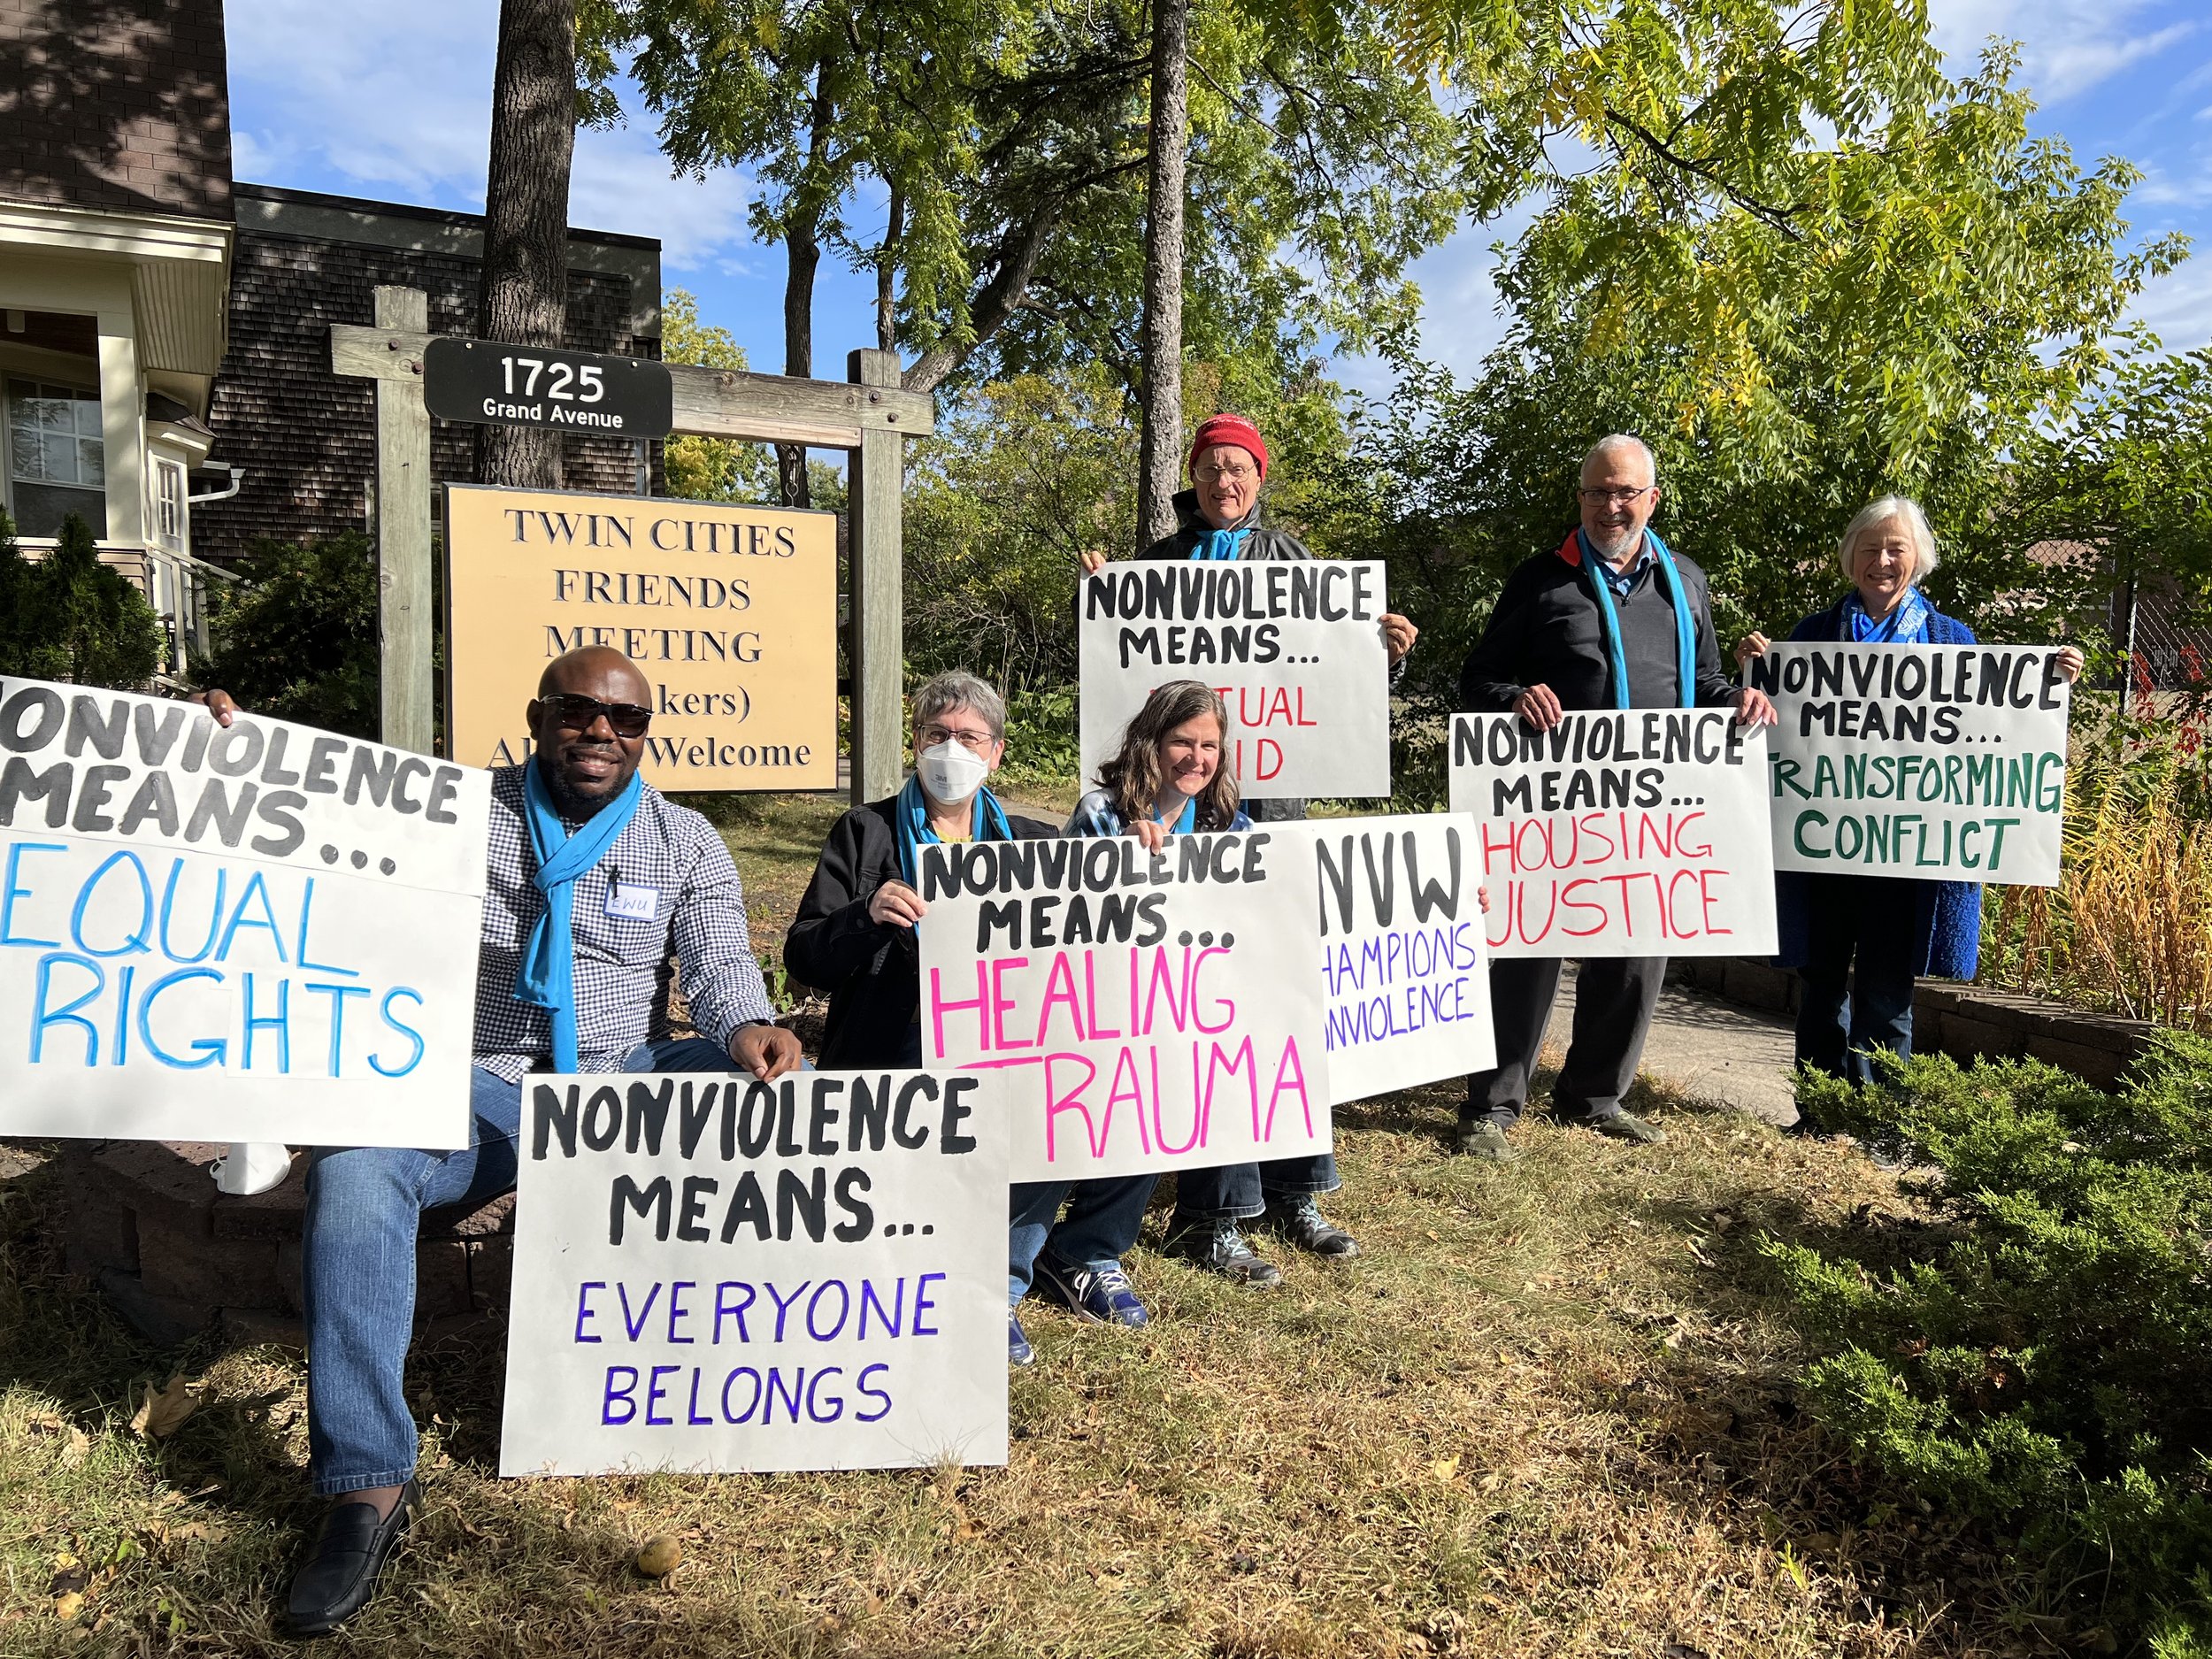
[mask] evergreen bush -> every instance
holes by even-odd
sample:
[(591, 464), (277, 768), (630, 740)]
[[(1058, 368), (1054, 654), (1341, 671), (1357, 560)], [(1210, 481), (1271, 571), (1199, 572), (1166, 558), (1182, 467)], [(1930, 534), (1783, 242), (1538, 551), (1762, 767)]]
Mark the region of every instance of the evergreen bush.
[(92, 533), (83, 519), (73, 514), (64, 519), (55, 550), (38, 563), (27, 560), (18, 547), (12, 521), (0, 510), (0, 673), (122, 689), (143, 688), (163, 666), (167, 639), (157, 616), (139, 589), (118, 572), (100, 562)]
[(365, 535), (350, 532), (306, 545), (262, 540), (250, 549), (241, 568), (243, 583), (219, 593), (210, 613), (212, 654), (194, 666), (201, 684), (225, 688), (255, 713), (368, 739), (377, 737), (380, 721), (377, 576), (374, 548)]

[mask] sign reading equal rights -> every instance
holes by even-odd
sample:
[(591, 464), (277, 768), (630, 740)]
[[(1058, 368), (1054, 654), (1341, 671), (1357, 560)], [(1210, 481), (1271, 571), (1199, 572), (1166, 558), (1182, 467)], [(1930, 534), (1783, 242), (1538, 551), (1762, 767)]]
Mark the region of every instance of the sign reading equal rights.
[(1270, 826), (1278, 835), (1310, 837), (1316, 856), (1331, 1103), (1339, 1104), (1488, 1068), (1495, 1062), (1480, 895), (1480, 863), (1474, 826), (1449, 813), (1311, 821), (1302, 826)]
[(1010, 1179), (1038, 1182), (1210, 1166), (1328, 1150), (1332, 1133), (1311, 841), (1262, 830), (1175, 837), (1157, 854), (1129, 837), (978, 842), (922, 848), (921, 1017), (925, 1056), (953, 1070), (1003, 1071), (1014, 1080)]
[(1580, 957), (1771, 954), (1777, 947), (1773, 866), (1765, 801), (1765, 728), (1739, 726), (1732, 709), (1574, 713), (1540, 733), (1514, 714), (1455, 716), (1450, 773), (1451, 810), (1473, 815), (1491, 900), (1487, 941), (1497, 956)]
[(449, 724), (455, 755), (473, 766), (516, 764), (532, 750), (525, 712), (548, 662), (588, 644), (611, 647), (633, 659), (649, 683), (653, 718), (641, 770), (662, 791), (826, 789), (835, 781), (835, 515), (828, 513), (662, 499), (449, 485), (445, 521), (449, 614)]
[(1379, 619), (1385, 611), (1385, 567), (1380, 562), (1146, 561), (1105, 566), (1081, 584), (1079, 624), (1081, 759), (1086, 780), (1118, 752), (1125, 726), (1156, 686), (1176, 680), (1199, 680), (1221, 692), (1232, 719), (1227, 745), (1245, 797), (1360, 798), (1390, 795), (1388, 660)]
[(1773, 847), (1778, 869), (2049, 887), (2059, 883), (2070, 692), (2055, 649), (1994, 646), (1841, 645), (1778, 643), (1748, 664), (1748, 683), (1770, 695), (1780, 718), (1770, 758)]
[(1001, 1079), (898, 1071), (806, 1072), (764, 1084), (744, 1074), (557, 1077), (528, 1080), (520, 1141), (508, 1376), (500, 1462), (503, 1475), (856, 1469), (1006, 1462), (1004, 1325), (1008, 1085)]
[(468, 1143), (471, 1047), (489, 801), (488, 774), (304, 726), (241, 716), (227, 729), (190, 703), (0, 678), (0, 1135), (460, 1148)]

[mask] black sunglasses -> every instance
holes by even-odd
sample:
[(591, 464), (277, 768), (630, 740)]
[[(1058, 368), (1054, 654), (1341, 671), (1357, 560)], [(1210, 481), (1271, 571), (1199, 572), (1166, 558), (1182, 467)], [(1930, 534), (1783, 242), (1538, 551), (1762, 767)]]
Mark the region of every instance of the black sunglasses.
[(647, 733), (653, 712), (649, 708), (630, 703), (608, 703), (591, 697), (574, 694), (550, 694), (540, 699), (541, 706), (562, 729), (586, 732), (603, 715), (615, 736), (626, 739), (641, 738)]

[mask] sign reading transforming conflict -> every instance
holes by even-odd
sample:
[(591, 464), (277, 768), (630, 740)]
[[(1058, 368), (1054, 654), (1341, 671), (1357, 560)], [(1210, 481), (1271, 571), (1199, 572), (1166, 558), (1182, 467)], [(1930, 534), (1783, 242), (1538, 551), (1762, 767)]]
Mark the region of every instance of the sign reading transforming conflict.
[(489, 800), (488, 773), (296, 725), (241, 716), (226, 729), (196, 705), (109, 691), (0, 678), (0, 1134), (456, 1148), (468, 1144), (471, 1046)]
[(1544, 733), (1513, 715), (1455, 715), (1449, 778), (1452, 810), (1472, 815), (1491, 899), (1487, 941), (1499, 956), (1578, 957), (1771, 954), (1777, 947), (1773, 864), (1764, 796), (1766, 728), (1740, 726), (1732, 708), (1572, 713)]
[(812, 1470), (1004, 1463), (1008, 1440), (1004, 1333), (1008, 1103), (1001, 1079), (907, 1071), (806, 1072), (764, 1083), (741, 1073), (531, 1078), (521, 1121), (508, 1372), (501, 1456), (502, 1475)]
[(449, 485), (445, 524), (449, 663), (448, 717), (453, 753), (472, 766), (516, 764), (532, 751), (526, 711), (549, 661), (580, 646), (608, 646), (631, 658), (647, 680), (651, 718), (641, 768), (647, 780), (664, 791), (820, 789), (834, 786), (836, 765), (834, 514), (641, 497)]
[(1011, 1180), (1045, 1181), (1217, 1165), (1325, 1151), (1331, 1146), (1328, 1075), (1310, 840), (1262, 830), (1175, 837), (1155, 854), (1130, 837), (976, 842), (922, 848), (921, 1017), (924, 1052), (934, 1064), (1004, 1074), (1013, 1080)]
[(1778, 643), (1747, 664), (1748, 683), (1770, 695), (1780, 718), (1770, 759), (1772, 836), (1776, 867), (1793, 871), (2034, 886), (2056, 886), (2060, 874), (2070, 689), (2054, 648), (1822, 644)]
[(1118, 751), (1126, 725), (1157, 685), (1194, 679), (1216, 687), (1226, 703), (1231, 723), (1225, 744), (1246, 797), (1386, 797), (1391, 793), (1387, 656), (1379, 620), (1385, 611), (1385, 566), (1378, 561), (1150, 561), (1110, 565), (1084, 580), (1079, 622), (1081, 757), (1086, 779)]
[(1278, 834), (1310, 836), (1315, 848), (1331, 1102), (1337, 1105), (1487, 1068), (1494, 1063), (1484, 922), (1479, 903), (1480, 860), (1473, 826), (1452, 814), (1317, 820), (1302, 826), (1271, 826)]

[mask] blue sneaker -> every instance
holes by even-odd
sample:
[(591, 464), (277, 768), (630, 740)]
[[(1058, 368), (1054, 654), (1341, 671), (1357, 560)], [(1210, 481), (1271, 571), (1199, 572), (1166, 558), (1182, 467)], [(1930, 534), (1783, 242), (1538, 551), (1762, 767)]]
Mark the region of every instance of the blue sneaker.
[(1136, 1327), (1148, 1324), (1148, 1312), (1135, 1294), (1119, 1263), (1079, 1267), (1071, 1266), (1047, 1254), (1041, 1254), (1033, 1266), (1034, 1284), (1087, 1322)]
[(1027, 1367), (1033, 1365), (1035, 1360), (1034, 1350), (1023, 1331), (1016, 1316), (1010, 1311), (1010, 1329), (1009, 1351), (1010, 1363), (1016, 1367)]

